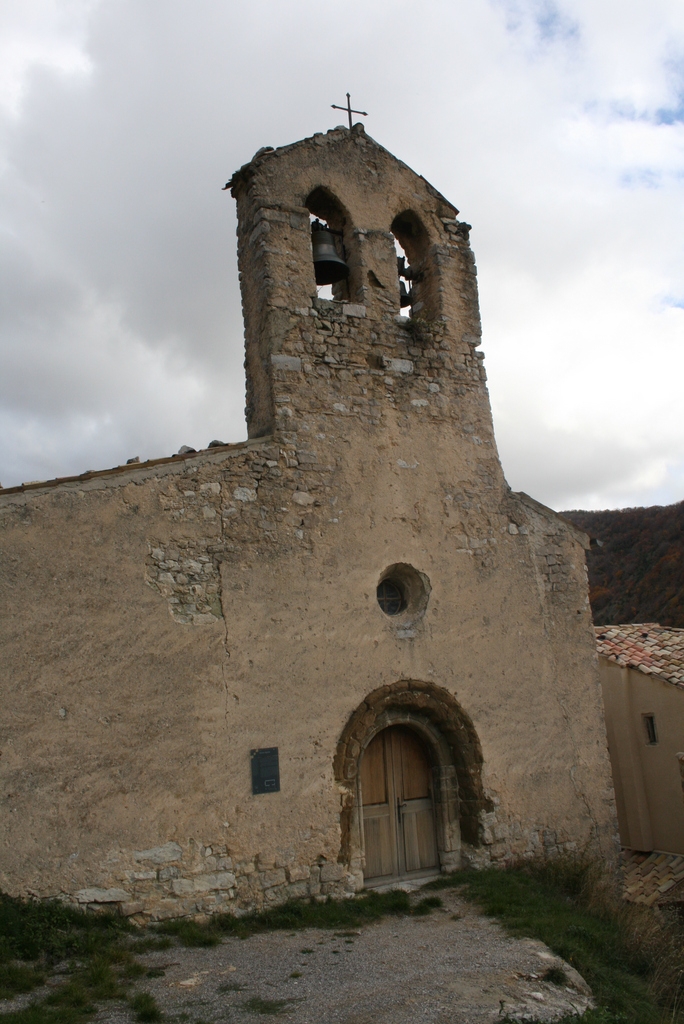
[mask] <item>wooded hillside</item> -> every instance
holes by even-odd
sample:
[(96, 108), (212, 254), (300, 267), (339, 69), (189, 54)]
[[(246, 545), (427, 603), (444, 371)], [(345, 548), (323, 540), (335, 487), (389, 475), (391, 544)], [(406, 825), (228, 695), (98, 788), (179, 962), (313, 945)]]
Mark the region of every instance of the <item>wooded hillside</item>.
[(593, 546), (587, 554), (592, 612), (595, 625), (628, 623), (657, 622), (662, 625), (684, 628), (684, 501), (674, 505), (607, 511), (568, 511), (560, 513), (603, 544)]

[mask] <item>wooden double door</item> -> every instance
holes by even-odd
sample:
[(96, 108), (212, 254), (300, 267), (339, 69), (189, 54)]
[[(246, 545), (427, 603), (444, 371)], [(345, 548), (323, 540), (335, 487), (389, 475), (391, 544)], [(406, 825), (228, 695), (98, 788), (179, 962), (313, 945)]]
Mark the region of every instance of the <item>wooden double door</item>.
[(363, 753), (360, 770), (365, 854), (365, 883), (377, 884), (397, 878), (410, 878), (437, 871), (439, 862), (436, 842), (431, 769), (426, 749), (416, 733), (406, 727), (394, 726), (384, 730), (374, 738)]

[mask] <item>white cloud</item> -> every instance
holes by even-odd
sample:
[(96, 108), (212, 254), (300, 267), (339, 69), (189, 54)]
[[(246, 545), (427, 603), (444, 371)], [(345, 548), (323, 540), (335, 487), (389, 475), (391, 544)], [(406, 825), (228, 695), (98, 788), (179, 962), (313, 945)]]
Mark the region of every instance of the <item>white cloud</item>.
[(678, 0), (577, 0), (573, 2), (428, 0), (419, 8), (405, 0), (350, 0), (344, 12), (307, 0), (146, 4), (125, 0), (27, 0), (22, 16), (4, 25), (8, 60), (0, 77), (5, 202), (0, 208), (5, 298), (0, 326), (0, 415), (4, 440), (0, 477), (5, 484), (120, 462), (132, 455), (166, 455), (181, 445), (244, 437), (241, 321), (234, 248), (234, 209), (220, 185), (263, 144), (281, 145), (339, 123), (329, 103), (342, 101), (346, 92), (369, 113), (367, 131), (457, 202), (469, 223), (479, 267), (484, 338), (498, 441), (509, 482), (556, 507), (618, 505), (681, 500), (684, 480), (684, 441), (678, 386), (683, 366), (684, 289), (684, 8)]
[(6, 4), (0, 8), (0, 102), (6, 113), (15, 117), (19, 115), (28, 77), (36, 67), (48, 68), (66, 75), (85, 75), (93, 68), (83, 48), (87, 20), (94, 10), (96, 0), (22, 0), (21, 4)]

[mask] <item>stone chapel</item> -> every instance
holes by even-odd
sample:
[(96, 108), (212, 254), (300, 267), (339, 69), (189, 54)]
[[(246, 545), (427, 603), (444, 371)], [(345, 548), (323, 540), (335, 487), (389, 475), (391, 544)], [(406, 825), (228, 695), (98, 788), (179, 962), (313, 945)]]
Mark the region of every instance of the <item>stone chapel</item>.
[[(237, 204), (239, 265), (245, 325), (248, 441), (0, 491), (0, 668), (3, 712), (0, 728), (0, 888), (14, 894), (61, 897), (95, 908), (111, 905), (135, 920), (252, 908), (294, 897), (342, 896), (378, 884), (512, 859), (587, 849), (609, 860), (617, 853), (615, 808), (585, 570), (585, 535), (557, 514), (506, 484), (496, 450), (483, 361), (475, 263), (466, 222), (439, 192), (355, 125), (257, 153), (229, 182)], [(326, 260), (332, 266), (333, 299), (319, 298), (316, 280)]]

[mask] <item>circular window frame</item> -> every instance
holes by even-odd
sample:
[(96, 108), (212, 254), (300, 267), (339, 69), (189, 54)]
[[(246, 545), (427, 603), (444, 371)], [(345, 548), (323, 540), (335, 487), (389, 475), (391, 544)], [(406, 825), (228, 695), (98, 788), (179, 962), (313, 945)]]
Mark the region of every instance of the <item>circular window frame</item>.
[[(376, 597), (378, 609), (390, 624), (403, 628), (413, 625), (422, 619), (427, 609), (431, 588), (429, 578), (424, 574), (408, 563), (394, 563), (386, 568), (379, 577), (376, 590)], [(402, 598), (402, 607), (395, 613), (386, 611), (381, 602), (380, 589), (383, 583), (390, 584), (398, 590)]]

